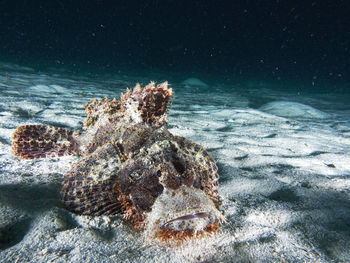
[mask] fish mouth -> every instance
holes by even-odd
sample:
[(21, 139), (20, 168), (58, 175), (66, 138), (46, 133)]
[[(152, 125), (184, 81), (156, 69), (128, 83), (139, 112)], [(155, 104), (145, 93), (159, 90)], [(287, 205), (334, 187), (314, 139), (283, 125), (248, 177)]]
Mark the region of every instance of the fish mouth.
[(210, 213), (208, 212), (198, 212), (198, 213), (183, 215), (185, 216), (180, 216), (171, 220), (168, 221), (162, 225), (161, 224), (161, 229), (166, 229), (172, 223), (176, 221), (180, 221), (191, 220), (201, 219), (209, 217)]
[(173, 240), (180, 242), (186, 239), (196, 238), (202, 236), (207, 233), (216, 233), (219, 229), (219, 224), (217, 220), (212, 218), (210, 212), (196, 212), (189, 214), (183, 215), (170, 220), (161, 225), (157, 235), (158, 238), (164, 241)]
[(219, 225), (224, 221), (224, 217), (206, 193), (202, 190), (190, 187), (181, 187), (175, 190), (168, 189), (161, 194), (156, 200), (152, 207), (152, 210), (146, 215), (146, 229), (145, 233), (148, 238), (156, 237), (163, 241), (174, 240), (175, 242), (203, 236), (207, 234), (219, 231)]

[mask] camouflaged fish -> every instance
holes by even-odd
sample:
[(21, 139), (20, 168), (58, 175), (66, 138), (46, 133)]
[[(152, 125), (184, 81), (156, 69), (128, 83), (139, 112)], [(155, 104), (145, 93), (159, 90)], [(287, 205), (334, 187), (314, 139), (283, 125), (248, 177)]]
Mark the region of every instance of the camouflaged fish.
[(77, 214), (97, 216), (122, 213), (125, 219), (131, 222), (136, 229), (144, 230), (148, 236), (161, 238), (161, 240), (180, 239), (199, 236), (208, 232), (217, 232), (220, 223), (224, 218), (218, 209), (219, 205), (217, 167), (213, 158), (204, 148), (183, 137), (173, 135), (166, 129), (167, 113), (172, 95), (172, 91), (166, 82), (156, 86), (153, 82), (143, 88), (137, 84), (133, 91), (127, 90), (119, 100), (105, 98), (101, 101), (92, 98), (92, 104), (85, 105), (87, 115), (82, 132), (73, 132), (61, 128), (38, 125), (26, 125), (18, 127), (13, 136), (12, 150), (15, 155), (23, 159), (58, 157), (68, 155), (78, 155), (81, 159), (73, 164), (62, 183), (62, 200), (64, 207)]

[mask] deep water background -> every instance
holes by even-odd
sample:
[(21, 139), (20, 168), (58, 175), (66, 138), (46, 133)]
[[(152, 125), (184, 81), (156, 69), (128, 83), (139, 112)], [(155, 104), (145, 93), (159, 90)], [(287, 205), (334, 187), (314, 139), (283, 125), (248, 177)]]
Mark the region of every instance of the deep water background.
[(50, 1), (0, 0), (0, 60), (28, 66), (40, 70), (70, 70), (91, 75), (135, 72), (150, 75), (156, 72), (161, 72), (168, 76), (193, 76), (211, 78), (225, 82), (262, 81), (275, 84), (277, 88), (320, 91), (329, 90), (341, 92), (348, 88), (350, 63), (349, 59), (350, 29), (350, 19), (348, 19), (349, 1), (334, 0), (312, 1), (241, 1), (206, 1), (71, 1), (54, 0)]

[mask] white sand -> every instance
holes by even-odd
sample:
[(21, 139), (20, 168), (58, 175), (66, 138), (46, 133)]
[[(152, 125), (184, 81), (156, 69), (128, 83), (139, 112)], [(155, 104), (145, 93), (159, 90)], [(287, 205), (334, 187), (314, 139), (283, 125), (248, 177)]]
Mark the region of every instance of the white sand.
[[(211, 151), (218, 163), (220, 175), (220, 193), (223, 202), (221, 208), (227, 219), (219, 235), (189, 241), (179, 247), (165, 247), (157, 241), (149, 242), (141, 234), (136, 232), (118, 216), (110, 217), (94, 217), (76, 216), (61, 208), (59, 202), (60, 183), (76, 157), (67, 157), (60, 159), (23, 161), (12, 156), (10, 152), (11, 134), (18, 125), (27, 123), (58, 124), (66, 127), (79, 128), (84, 118), (82, 104), (93, 97), (118, 96), (127, 85), (112, 90), (107, 84), (117, 80), (99, 80), (77, 79), (43, 74), (39, 76), (30, 71), (17, 72), (12, 69), (5, 77), (0, 77), (0, 183), (0, 262), (184, 262), (189, 261), (232, 262), (346, 262), (350, 260), (350, 136), (349, 109), (344, 109), (344, 103), (337, 107), (334, 97), (339, 96), (339, 101), (350, 94), (332, 94), (329, 98), (315, 95), (302, 97), (292, 92), (263, 89), (250, 84), (245, 89), (228, 91), (225, 86), (220, 93), (200, 92), (192, 93), (176, 83), (171, 83), (176, 95), (170, 112), (169, 129), (175, 134), (185, 136), (204, 146)], [(257, 105), (256, 101), (267, 101), (264, 106)], [(130, 79), (129, 83), (136, 83), (138, 79)]]

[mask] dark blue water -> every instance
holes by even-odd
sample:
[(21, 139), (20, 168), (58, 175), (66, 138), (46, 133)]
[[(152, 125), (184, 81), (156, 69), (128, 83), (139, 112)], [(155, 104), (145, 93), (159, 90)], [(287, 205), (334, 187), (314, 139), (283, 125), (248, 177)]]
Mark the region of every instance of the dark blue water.
[(41, 70), (49, 68), (60, 69), (69, 69), (75, 72), (87, 72), (91, 74), (100, 74), (120, 72), (141, 72), (145, 75), (160, 72), (170, 77), (178, 75), (191, 75), (211, 77), (223, 82), (256, 81), (266, 81), (281, 86), (296, 87), (308, 90), (318, 91), (330, 89), (341, 92), (348, 87), (350, 62), (349, 55), (350, 33), (350, 19), (348, 19), (349, 2), (340, 0), (306, 1), (250, 1), (246, 0), (228, 1), (99, 1), (72, 1), (54, 0), (50, 1), (0, 0), (0, 60), (28, 66)]

